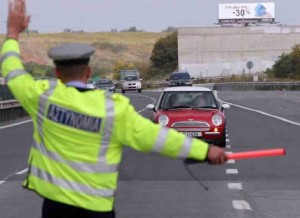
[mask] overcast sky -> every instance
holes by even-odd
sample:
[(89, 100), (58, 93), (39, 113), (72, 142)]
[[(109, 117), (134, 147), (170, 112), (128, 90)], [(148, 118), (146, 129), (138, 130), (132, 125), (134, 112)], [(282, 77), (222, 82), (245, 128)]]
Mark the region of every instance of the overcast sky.
[[(37, 29), (40, 33), (49, 32), (61, 32), (67, 28), (74, 30), (82, 30), (89, 32), (110, 31), (113, 27), (118, 30), (127, 29), (132, 26), (146, 31), (159, 32), (169, 26), (180, 27), (212, 26), (217, 22), (218, 16), (218, 3), (259, 2), (269, 2), (271, 1), (235, 0), (141, 0), (27, 0), (28, 11), (32, 16), (31, 29)], [(285, 24), (300, 24), (300, 0), (272, 0), (275, 2), (276, 16), (276, 21)], [(0, 0), (0, 18), (1, 20), (0, 33), (5, 33), (5, 23), (7, 15), (7, 4), (8, 0)]]

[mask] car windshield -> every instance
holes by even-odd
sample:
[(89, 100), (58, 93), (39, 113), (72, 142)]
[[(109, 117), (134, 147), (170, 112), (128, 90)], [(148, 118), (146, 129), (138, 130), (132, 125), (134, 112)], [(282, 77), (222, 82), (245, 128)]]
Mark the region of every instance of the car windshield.
[(111, 85), (114, 83), (110, 80), (99, 80), (95, 83), (98, 85)]
[(166, 109), (187, 108), (200, 109), (203, 108), (210, 108), (214, 109), (218, 108), (217, 102), (216, 101), (212, 93), (213, 92), (207, 91), (176, 91), (171, 92), (166, 92), (163, 94), (161, 102), (159, 106), (160, 109)]
[(174, 73), (176, 74), (171, 74), (170, 76), (170, 80), (175, 80), (186, 79), (190, 79), (190, 75), (187, 73)]
[(138, 79), (138, 77), (136, 76), (127, 76), (123, 79), (126, 81), (137, 81)]

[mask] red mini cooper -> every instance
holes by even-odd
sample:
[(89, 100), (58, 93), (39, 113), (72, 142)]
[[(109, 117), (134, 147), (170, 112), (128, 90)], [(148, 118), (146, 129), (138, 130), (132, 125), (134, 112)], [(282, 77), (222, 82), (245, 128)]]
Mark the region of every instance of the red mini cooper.
[(177, 131), (182, 132), (188, 136), (200, 138), (209, 143), (224, 147), (226, 146), (226, 123), (224, 109), (228, 109), (230, 107), (227, 103), (220, 106), (213, 93), (210, 89), (202, 87), (173, 87), (164, 89), (158, 101), (157, 108), (152, 104), (147, 105), (147, 109), (154, 110), (151, 119), (155, 122), (167, 127), (176, 129)]

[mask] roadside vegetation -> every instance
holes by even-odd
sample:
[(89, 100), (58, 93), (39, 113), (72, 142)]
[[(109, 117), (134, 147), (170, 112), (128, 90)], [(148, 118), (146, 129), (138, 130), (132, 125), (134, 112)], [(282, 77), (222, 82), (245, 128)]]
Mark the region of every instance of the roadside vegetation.
[(287, 54), (282, 54), (279, 58), (275, 63), (271, 69), (267, 69), (265, 73), (271, 78), (289, 79), (294, 80), (300, 80), (300, 45), (298, 44), (293, 47), (291, 52)]

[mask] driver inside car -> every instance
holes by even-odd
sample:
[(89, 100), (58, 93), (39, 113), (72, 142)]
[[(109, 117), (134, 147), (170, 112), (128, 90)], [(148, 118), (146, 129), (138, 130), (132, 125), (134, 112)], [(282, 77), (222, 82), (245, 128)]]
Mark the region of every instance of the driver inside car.
[(205, 97), (203, 95), (199, 95), (195, 97), (193, 101), (193, 105), (196, 107), (203, 107), (207, 106), (207, 102)]

